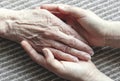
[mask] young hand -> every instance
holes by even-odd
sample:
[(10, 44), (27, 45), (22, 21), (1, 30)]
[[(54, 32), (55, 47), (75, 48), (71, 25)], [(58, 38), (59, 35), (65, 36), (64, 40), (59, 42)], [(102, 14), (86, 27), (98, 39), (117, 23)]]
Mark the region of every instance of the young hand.
[(37, 53), (27, 41), (22, 41), (21, 44), (22, 46), (31, 58), (36, 62), (50, 71), (51, 71), (57, 75), (63, 78), (74, 81), (114, 81), (112, 80), (108, 77), (99, 71), (96, 67), (90, 60), (88, 61), (82, 61), (74, 62), (59, 60), (54, 57), (54, 53), (53, 53), (48, 49), (50, 48), (44, 48), (43, 51), (43, 55), (45, 56), (42, 56), (42, 54)]

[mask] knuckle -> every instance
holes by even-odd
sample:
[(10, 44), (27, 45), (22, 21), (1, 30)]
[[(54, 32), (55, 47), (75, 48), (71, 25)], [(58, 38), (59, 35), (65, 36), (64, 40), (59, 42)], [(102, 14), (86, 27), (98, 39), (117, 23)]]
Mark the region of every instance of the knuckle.
[(61, 35), (60, 37), (59, 32), (54, 31), (50, 30), (51, 31), (47, 31), (46, 30), (45, 35), (52, 39), (61, 39)]
[(87, 46), (83, 46), (83, 50), (88, 50), (88, 47)]
[(45, 36), (51, 36), (51, 33), (46, 31), (44, 33)]
[(67, 53), (71, 53), (71, 48), (67, 46), (64, 47), (64, 52)]
[(81, 51), (80, 54), (80, 55), (82, 58), (85, 54), (86, 56), (86, 53)]
[(34, 50), (30, 49), (29, 52), (30, 54), (34, 54)]
[(53, 41), (50, 41), (52, 47), (54, 47), (58, 48), (59, 46), (57, 42), (52, 40)]
[(52, 32), (45, 30), (44, 33), (45, 36), (53, 36), (54, 34)]
[(70, 37), (69, 42), (70, 40), (69, 44), (72, 46), (75, 46), (76, 44), (76, 40), (72, 37)]

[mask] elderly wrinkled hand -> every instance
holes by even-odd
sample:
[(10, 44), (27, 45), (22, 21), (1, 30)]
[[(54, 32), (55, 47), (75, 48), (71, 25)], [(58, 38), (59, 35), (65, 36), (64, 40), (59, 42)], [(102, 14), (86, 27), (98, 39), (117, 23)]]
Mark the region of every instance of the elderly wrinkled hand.
[(23, 40), (27, 40), (37, 51), (41, 52), (41, 49), (44, 47), (48, 47), (53, 52), (56, 57), (57, 58), (65, 60), (70, 60), (77, 61), (79, 57), (79, 59), (86, 60), (90, 59), (90, 54), (93, 54), (93, 50), (88, 46), (86, 41), (81, 37), (78, 34), (75, 30), (74, 30), (68, 25), (67, 25), (58, 18), (46, 10), (42, 9), (38, 10), (36, 9), (24, 10), (16, 11), (4, 9), (1, 9), (2, 14), (1, 12), (0, 16), (1, 20), (2, 20), (0, 25), (2, 26), (2, 31), (3, 29), (5, 30), (1, 32), (0, 36), (17, 42), (21, 42)]

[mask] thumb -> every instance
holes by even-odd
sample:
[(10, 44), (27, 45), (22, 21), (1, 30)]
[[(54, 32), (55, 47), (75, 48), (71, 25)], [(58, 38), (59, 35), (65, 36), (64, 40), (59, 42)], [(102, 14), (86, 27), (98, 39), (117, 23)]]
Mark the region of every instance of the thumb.
[(60, 73), (62, 68), (63, 68), (63, 66), (60, 61), (59, 61), (55, 59), (53, 53), (47, 48), (45, 48), (42, 50), (46, 58), (47, 67), (46, 68), (51, 71), (55, 73)]

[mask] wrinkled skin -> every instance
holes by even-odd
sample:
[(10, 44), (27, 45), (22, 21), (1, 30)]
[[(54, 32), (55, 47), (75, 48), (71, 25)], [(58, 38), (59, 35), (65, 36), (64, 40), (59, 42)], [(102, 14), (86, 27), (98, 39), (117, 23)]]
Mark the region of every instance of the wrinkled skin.
[(105, 46), (105, 40), (106, 32), (110, 31), (109, 30), (109, 27), (111, 27), (107, 24), (110, 24), (105, 20), (104, 20), (91, 11), (90, 10), (86, 10), (79, 7), (69, 6), (71, 5), (57, 4), (44, 4), (40, 7), (43, 9), (46, 9), (50, 11), (54, 14), (60, 18), (64, 21), (66, 21), (66, 23), (70, 25), (82, 36), (84, 37), (82, 38), (85, 38), (89, 45), (94, 46)]
[[(76, 56), (81, 59), (86, 60), (90, 59), (90, 55), (88, 53), (92, 54), (93, 52), (91, 48), (86, 44), (87, 42), (74, 30), (68, 25), (67, 25), (55, 16), (51, 14), (51, 13), (46, 10), (42, 9), (39, 10), (35, 9), (30, 9), (32, 10), (28, 10), (14, 11), (14, 17), (11, 17), (5, 21), (5, 22), (7, 26), (5, 34), (4, 32), (4, 37), (8, 39), (10, 39), (17, 42), (21, 42), (23, 40), (27, 40), (37, 51), (41, 52), (41, 49), (44, 47), (53, 47), (50, 49), (54, 51), (54, 53), (61, 52), (63, 51), (64, 52), (69, 56), (69, 53), (70, 54), (73, 54), (73, 56)], [(57, 55), (57, 57), (63, 59), (63, 57), (59, 55)], [(58, 49), (59, 50), (51, 49), (54, 48)], [(57, 51), (60, 50), (62, 51)], [(72, 56), (71, 58), (73, 58)], [(67, 59), (69, 59), (68, 57)]]

